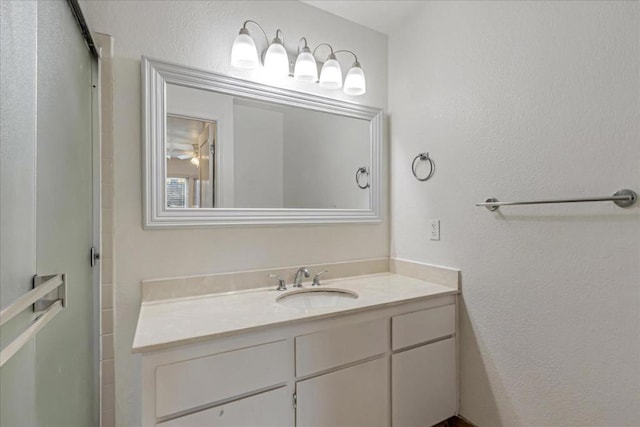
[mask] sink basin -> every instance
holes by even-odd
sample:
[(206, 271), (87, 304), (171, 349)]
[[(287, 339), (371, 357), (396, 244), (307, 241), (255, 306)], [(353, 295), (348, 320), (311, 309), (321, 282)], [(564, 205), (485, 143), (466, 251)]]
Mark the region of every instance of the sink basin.
[(302, 309), (325, 308), (338, 307), (350, 305), (354, 300), (358, 298), (358, 294), (349, 290), (334, 288), (310, 288), (291, 291), (281, 295), (276, 298), (276, 302), (287, 307)]

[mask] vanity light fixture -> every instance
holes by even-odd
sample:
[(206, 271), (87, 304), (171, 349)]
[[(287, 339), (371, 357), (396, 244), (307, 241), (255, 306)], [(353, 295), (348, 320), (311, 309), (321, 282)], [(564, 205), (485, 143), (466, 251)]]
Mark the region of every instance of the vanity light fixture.
[[(366, 78), (356, 54), (349, 50), (334, 50), (332, 46), (326, 43), (319, 44), (311, 53), (306, 37), (301, 37), (300, 42), (304, 41), (304, 47), (298, 48), (297, 57), (295, 61), (293, 76), (294, 80), (313, 83), (318, 82), (321, 88), (333, 90), (343, 88), (344, 93), (351, 96), (358, 96), (366, 93)], [(289, 57), (284, 45), (282, 31), (277, 29), (275, 38), (270, 42), (263, 28), (256, 21), (246, 20), (232, 46), (231, 59), (232, 66), (244, 69), (253, 69), (261, 66), (257, 48), (247, 28), (247, 24), (251, 23), (258, 27), (265, 37), (267, 47), (264, 57), (263, 65), (268, 74), (274, 78), (279, 78), (289, 75), (291, 77)], [(336, 53), (348, 53), (354, 56), (355, 61), (347, 73), (343, 84), (342, 68), (336, 57)], [(323, 64), (318, 79), (318, 67), (315, 54), (316, 50), (323, 46), (329, 47), (330, 53)]]
[(339, 50), (334, 53), (339, 53), (343, 52), (352, 54), (354, 56), (355, 60), (348, 72), (345, 78), (343, 90), (347, 95), (358, 96), (366, 93), (366, 81), (365, 76), (357, 57), (354, 53), (348, 50)]
[(306, 37), (302, 37), (299, 41), (304, 41), (304, 46), (298, 50), (298, 56), (295, 63), (294, 72), (294, 79), (301, 81), (310, 82), (314, 83), (318, 81), (318, 67), (314, 56), (308, 46)]
[(267, 50), (265, 55), (264, 64), (265, 69), (272, 78), (283, 78), (289, 75), (289, 62), (288, 55), (281, 39), (278, 35), (283, 33), (278, 29), (276, 32), (276, 36), (272, 41)]
[(342, 87), (342, 70), (340, 64), (337, 60), (334, 52), (332, 46), (326, 43), (322, 43), (314, 49), (314, 54), (317, 49), (323, 46), (328, 46), (330, 49), (330, 53), (322, 67), (319, 80), (319, 85), (324, 88), (329, 89), (338, 89)]
[(233, 67), (244, 69), (252, 69), (257, 68), (260, 64), (258, 53), (255, 43), (246, 26), (251, 23), (258, 27), (265, 37), (267, 48), (264, 58), (264, 66), (270, 76), (275, 78), (288, 76), (289, 72), (289, 59), (281, 37), (282, 31), (277, 29), (275, 38), (270, 42), (264, 29), (256, 22), (248, 19), (244, 23), (233, 43), (231, 55), (231, 63)]
[(253, 69), (259, 67), (259, 60), (256, 46), (246, 27), (246, 24), (253, 21), (247, 21), (241, 29), (233, 44), (231, 56), (231, 65), (237, 68), (248, 69)]

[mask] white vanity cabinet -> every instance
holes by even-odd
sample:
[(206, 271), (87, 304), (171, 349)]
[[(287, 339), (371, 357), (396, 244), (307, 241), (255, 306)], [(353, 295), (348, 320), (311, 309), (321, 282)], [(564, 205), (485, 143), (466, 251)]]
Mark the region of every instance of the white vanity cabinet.
[(286, 427), (388, 427), (430, 426), (456, 414), (457, 408), (456, 343), (456, 313), (455, 296), (449, 295), (316, 319), (266, 328), (256, 331), (143, 353), (143, 426), (174, 427), (252, 427), (263, 426)]
[(392, 381), (392, 426), (397, 427), (429, 426), (437, 423), (449, 417), (457, 411), (457, 403), (456, 346), (454, 336), (456, 329), (456, 307), (452, 304), (399, 315), (392, 317), (392, 354), (391, 359)]

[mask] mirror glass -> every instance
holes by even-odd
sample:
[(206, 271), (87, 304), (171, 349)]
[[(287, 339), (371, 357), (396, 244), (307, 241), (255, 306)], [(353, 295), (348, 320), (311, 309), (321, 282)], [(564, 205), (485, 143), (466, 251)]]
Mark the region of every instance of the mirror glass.
[(172, 84), (166, 84), (165, 141), (166, 170), (165, 183), (165, 208), (171, 210), (201, 208), (250, 209), (370, 209), (369, 171), (372, 155), (371, 151), (370, 120), (248, 98), (230, 94)]
[(143, 146), (143, 224), (145, 228), (210, 227), (224, 226), (341, 223), (377, 223), (381, 221), (383, 109), (324, 96), (263, 84), (213, 72), (148, 58), (142, 56)]
[(167, 115), (166, 155), (166, 208), (192, 208), (207, 207), (212, 208), (215, 204), (214, 179), (215, 174), (214, 163), (211, 159), (215, 151), (216, 122), (199, 120), (172, 115)]

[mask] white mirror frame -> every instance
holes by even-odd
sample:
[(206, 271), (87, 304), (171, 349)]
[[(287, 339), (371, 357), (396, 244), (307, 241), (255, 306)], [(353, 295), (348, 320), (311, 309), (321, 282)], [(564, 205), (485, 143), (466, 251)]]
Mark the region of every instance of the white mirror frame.
[[(149, 58), (143, 56), (141, 60), (142, 70), (143, 138), (144, 147), (143, 172), (144, 185), (143, 198), (143, 224), (146, 229), (165, 228), (232, 226), (243, 225), (304, 224), (337, 223), (371, 223), (380, 222), (381, 173), (382, 123), (383, 113), (381, 109), (270, 86), (216, 73)], [(166, 116), (166, 84), (171, 84), (221, 93), (294, 107), (298, 107), (370, 121), (370, 168), (369, 207), (365, 209), (317, 209), (203, 208), (169, 209), (165, 208), (165, 190), (166, 164), (165, 160)]]

